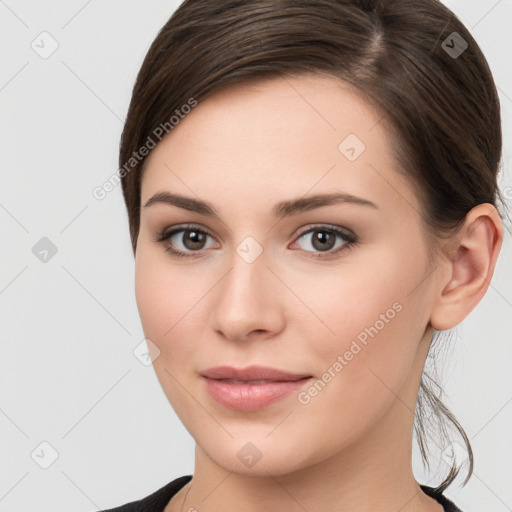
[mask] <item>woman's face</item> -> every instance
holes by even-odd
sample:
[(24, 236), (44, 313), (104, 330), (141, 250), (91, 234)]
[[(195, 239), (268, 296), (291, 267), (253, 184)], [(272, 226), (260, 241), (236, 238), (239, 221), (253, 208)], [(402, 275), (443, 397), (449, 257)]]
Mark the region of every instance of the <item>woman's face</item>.
[[(142, 182), (140, 230), (136, 254), (136, 298), (156, 374), (170, 402), (205, 458), (230, 471), (249, 474), (283, 474), (335, 457), (388, 442), (397, 433), (405, 441), (412, 421), (418, 383), (432, 333), (428, 327), (434, 287), (420, 215), (420, 206), (410, 184), (396, 170), (387, 133), (377, 114), (341, 81), (335, 79), (303, 76), (232, 86), (199, 103), (150, 153)], [(236, 373), (258, 365), (291, 375), (256, 372)], [(213, 371), (216, 367), (229, 367), (226, 374)], [(325, 197), (339, 193), (338, 199), (327, 201)], [(184, 197), (175, 203), (171, 195)]]

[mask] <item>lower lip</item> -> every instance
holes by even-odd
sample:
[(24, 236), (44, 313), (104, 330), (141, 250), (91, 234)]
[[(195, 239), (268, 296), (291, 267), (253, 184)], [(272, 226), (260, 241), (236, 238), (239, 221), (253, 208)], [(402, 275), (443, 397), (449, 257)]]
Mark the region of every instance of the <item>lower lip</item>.
[(291, 394), (300, 390), (312, 378), (306, 378), (294, 381), (269, 381), (268, 383), (250, 384), (231, 383), (227, 381), (205, 378), (207, 389), (214, 400), (218, 403), (230, 409), (241, 411), (256, 411), (264, 408), (279, 400), (283, 399)]

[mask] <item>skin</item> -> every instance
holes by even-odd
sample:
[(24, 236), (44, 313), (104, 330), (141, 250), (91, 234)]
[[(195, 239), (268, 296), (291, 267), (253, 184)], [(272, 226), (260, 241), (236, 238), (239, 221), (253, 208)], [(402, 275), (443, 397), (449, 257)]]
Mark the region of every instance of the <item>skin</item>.
[[(391, 149), (392, 139), (377, 114), (352, 88), (335, 78), (302, 75), (231, 86), (200, 102), (149, 155), (142, 181), (140, 229), (136, 254), (136, 297), (145, 336), (153, 342), (154, 369), (167, 398), (196, 442), (195, 468), (192, 481), (170, 500), (165, 511), (290, 511), (385, 512), (442, 511), (441, 505), (421, 491), (412, 471), (412, 429), (418, 386), (434, 329), (449, 329), (464, 319), (487, 292), (504, 234), (496, 208), (486, 203), (471, 209), (459, 234), (442, 245), (443, 252), (431, 266), (419, 201), (407, 179), (397, 172)], [(321, 378), (364, 329), (373, 325), (396, 303), (402, 307), (323, 389), (305, 405), (294, 394), (259, 411), (242, 412), (225, 409), (211, 398), (198, 371), (224, 364), (240, 368), (256, 364)], [(272, 206), (279, 201), (335, 191), (344, 192), (372, 201), (378, 208), (349, 203), (333, 204), (277, 220), (271, 213)], [(221, 218), (217, 219), (161, 202), (143, 207), (153, 195), (163, 190), (210, 202)], [(312, 242), (324, 225), (350, 229), (360, 238), (350, 247), (336, 235), (336, 245), (325, 252)], [(164, 242), (154, 241), (160, 232), (191, 222), (211, 234), (197, 250), (184, 231)], [(367, 146), (357, 160), (349, 161), (337, 147), (352, 132)], [(235, 252), (247, 235), (253, 237), (264, 251), (250, 264)], [(262, 457), (250, 468), (236, 454), (248, 441), (257, 447)], [(177, 258), (164, 250), (168, 246), (200, 257)]]

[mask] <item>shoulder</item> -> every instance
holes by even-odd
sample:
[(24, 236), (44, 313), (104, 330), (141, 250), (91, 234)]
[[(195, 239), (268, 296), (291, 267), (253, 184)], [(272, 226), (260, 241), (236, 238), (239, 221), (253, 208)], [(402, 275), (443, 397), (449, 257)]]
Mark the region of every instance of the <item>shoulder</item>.
[(440, 503), (443, 507), (445, 512), (462, 512), (457, 506), (440, 491), (428, 486), (424, 485), (420, 485), (421, 489), (428, 495), (433, 498)]
[(130, 502), (115, 508), (99, 511), (102, 512), (163, 512), (170, 499), (185, 485), (191, 480), (192, 475), (186, 475), (173, 480), (151, 494), (139, 500)]

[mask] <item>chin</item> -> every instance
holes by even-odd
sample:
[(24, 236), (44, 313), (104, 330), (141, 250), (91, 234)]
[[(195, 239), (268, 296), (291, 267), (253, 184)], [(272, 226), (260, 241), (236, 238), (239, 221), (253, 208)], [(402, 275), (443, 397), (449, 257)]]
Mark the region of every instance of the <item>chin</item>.
[(263, 429), (254, 436), (255, 428), (249, 428), (245, 434), (228, 437), (223, 431), (223, 438), (220, 439), (213, 435), (207, 436), (203, 430), (198, 438), (195, 438), (200, 456), (207, 457), (216, 465), (227, 471), (242, 475), (264, 477), (288, 474), (318, 463), (329, 456), (321, 446), (319, 450), (311, 452), (314, 447), (301, 441), (300, 432), (295, 432), (295, 436), (283, 430), (280, 436), (273, 434), (265, 439), (269, 432), (268, 428)]
[(247, 449), (247, 445), (242, 445), (242, 450), (246, 449), (246, 454), (239, 456), (240, 449), (237, 447), (228, 451), (219, 451), (218, 447), (212, 451), (207, 453), (210, 459), (218, 466), (226, 470), (240, 475), (260, 477), (277, 476), (294, 472), (307, 466), (306, 460), (301, 465), (298, 461), (290, 460), (286, 452), (275, 449), (271, 450), (259, 450), (261, 458), (257, 459), (257, 454), (251, 462), (249, 452), (255, 448)]

